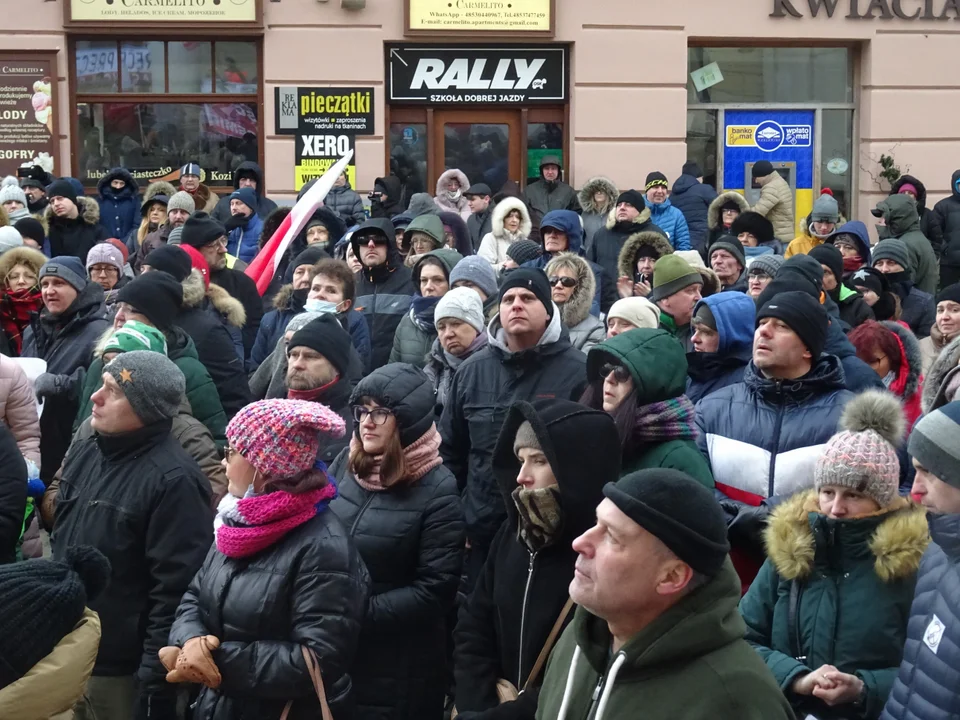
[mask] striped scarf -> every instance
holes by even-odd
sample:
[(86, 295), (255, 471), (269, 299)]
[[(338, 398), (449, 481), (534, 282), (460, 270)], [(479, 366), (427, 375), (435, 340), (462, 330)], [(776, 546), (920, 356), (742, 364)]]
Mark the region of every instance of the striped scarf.
[(669, 400), (638, 406), (634, 430), (634, 441), (643, 444), (656, 444), (674, 440), (696, 440), (698, 432), (695, 422), (695, 407), (685, 394)]

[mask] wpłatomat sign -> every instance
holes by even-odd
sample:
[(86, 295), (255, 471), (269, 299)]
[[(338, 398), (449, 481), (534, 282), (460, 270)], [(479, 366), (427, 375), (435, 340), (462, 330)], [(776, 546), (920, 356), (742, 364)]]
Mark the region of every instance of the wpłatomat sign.
[(726, 147), (754, 147), (765, 152), (773, 152), (783, 147), (810, 147), (812, 143), (812, 125), (782, 125), (772, 120), (765, 120), (755, 125), (728, 125), (726, 129)]

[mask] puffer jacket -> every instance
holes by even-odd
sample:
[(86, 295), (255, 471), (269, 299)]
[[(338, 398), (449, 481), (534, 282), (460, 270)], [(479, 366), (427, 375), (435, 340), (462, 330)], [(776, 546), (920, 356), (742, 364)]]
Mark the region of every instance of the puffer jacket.
[[(943, 239), (943, 245), (940, 257), (940, 263), (942, 267), (947, 267), (956, 272), (960, 267), (960, 168), (953, 173), (951, 180), (951, 195), (937, 202), (933, 209), (933, 216), (931, 221), (939, 230)], [(942, 282), (943, 287), (957, 281), (954, 279), (949, 282)]]
[[(458, 213), (466, 223), (472, 213), (467, 199), (463, 194), (469, 189), (470, 183), (466, 175), (458, 169), (448, 169), (441, 174), (437, 181), (434, 202), (441, 211), (450, 211)], [(448, 180), (456, 178), (460, 185), (460, 197), (455, 201), (450, 200), (446, 195), (446, 187)]]
[(487, 334), (485, 330), (479, 334), (463, 354), (459, 356), (454, 356), (446, 352), (440, 344), (439, 338), (433, 342), (423, 370), (433, 385), (435, 396), (435, 411), (438, 421), (449, 396), (455, 372), (464, 361), (487, 345)]
[(661, 233), (650, 231), (641, 231), (629, 236), (624, 243), (618, 261), (618, 278), (626, 277), (636, 282), (638, 281), (637, 264), (638, 259), (637, 255), (642, 248), (651, 247), (658, 253), (657, 259), (674, 252), (674, 248)]
[(606, 333), (605, 324), (590, 312), (596, 290), (596, 283), (591, 267), (585, 259), (573, 253), (565, 252), (555, 254), (544, 270), (549, 277), (553, 273), (553, 269), (561, 260), (576, 266), (577, 285), (569, 299), (560, 306), (562, 320), (569, 333), (571, 346), (586, 353), (591, 347), (604, 340)]
[(249, 263), (257, 254), (259, 250), (259, 241), (263, 225), (262, 219), (254, 212), (245, 223), (231, 230), (228, 235), (227, 252), (245, 262)]
[[(530, 216), (526, 206), (520, 199), (508, 197), (500, 201), (493, 209), (491, 223), (491, 231), (482, 238), (477, 254), (492, 264), (495, 268), (499, 268), (507, 259), (507, 250), (512, 243), (529, 237), (532, 228)], [(504, 219), (511, 210), (516, 210), (520, 213), (521, 221), (516, 234), (509, 233), (504, 226)]]
[(191, 716), (196, 720), (233, 720), (240, 717), (278, 720), (287, 702), (294, 700), (288, 719), (299, 720), (319, 717), (320, 708), (300, 646), (313, 650), (318, 660), (328, 702), (334, 717), (348, 717), (351, 703), (350, 666), (354, 659), (370, 588), (370, 579), (345, 527), (329, 506), (260, 552), (245, 558), (228, 558), (213, 544), (179, 604), (170, 634), (170, 643), (181, 647), (192, 638), (212, 633), (220, 639), (220, 647), (212, 653), (223, 680), (216, 691), (202, 686)]
[(773, 224), (776, 238), (785, 241), (794, 237), (796, 224), (792, 193), (789, 185), (780, 174), (775, 171), (769, 175), (759, 179), (761, 186), (760, 196), (756, 204), (750, 209), (765, 217)]
[(756, 307), (752, 298), (740, 293), (719, 293), (705, 298), (698, 302), (694, 309), (695, 316), (701, 305), (708, 307), (716, 323), (719, 342), (717, 351), (712, 353), (687, 352), (688, 374), (686, 395), (694, 404), (714, 392), (730, 385), (741, 382), (747, 365), (752, 358), (752, 348), (754, 336)]
[(937, 258), (929, 241), (920, 230), (920, 222), (915, 201), (906, 194), (889, 196), (876, 205), (883, 212), (887, 224), (886, 229), (890, 237), (901, 239), (906, 245), (910, 256), (911, 268), (905, 268), (912, 272), (912, 277), (917, 288), (924, 292), (932, 295), (936, 293), (939, 279)]
[(643, 231), (649, 231), (656, 232), (666, 237), (665, 233), (651, 221), (651, 214), (649, 209), (643, 208), (633, 221), (616, 222), (615, 208), (608, 213), (604, 225), (594, 233), (592, 245), (587, 248), (586, 255), (588, 260), (599, 265), (607, 276), (615, 282), (618, 275), (618, 266), (620, 254), (627, 239)]
[[(614, 209), (620, 193), (613, 181), (603, 176), (595, 176), (586, 181), (577, 195), (582, 211), (582, 219), (584, 234), (584, 243), (588, 253), (592, 244), (595, 233), (604, 226), (608, 213)], [(607, 198), (606, 204), (601, 207), (596, 205), (594, 198), (595, 192), (603, 192)]]
[(666, 236), (675, 250), (691, 250), (690, 234), (683, 213), (672, 205), (669, 198), (657, 205), (645, 199), (646, 208), (651, 212), (651, 220)]
[(348, 227), (362, 223), (366, 218), (363, 203), (360, 195), (353, 190), (348, 180), (343, 185), (332, 187), (324, 200), (324, 205), (337, 214)]
[[(721, 207), (730, 202), (737, 203), (741, 215), (751, 208), (742, 194), (734, 191), (727, 191), (719, 194), (709, 206), (707, 216), (707, 224), (709, 231), (707, 248), (722, 236), (729, 233), (729, 227), (723, 225)], [(706, 248), (701, 254), (706, 255)]]
[[(337, 480), (340, 495), (330, 505), (341, 519), (371, 575), (371, 589), (357, 654), (350, 671), (354, 681), (355, 720), (416, 720), (442, 716), (445, 688), (446, 633), (444, 620), (453, 608), (461, 573), (464, 545), (463, 513), (455, 479), (448, 469), (439, 465), (417, 480), (405, 479), (379, 492), (362, 488), (350, 466), (348, 449), (343, 450), (330, 469)], [(353, 393), (354, 400), (365, 395), (390, 398), (400, 432), (417, 427), (434, 428), (433, 391), (424, 373), (408, 365), (396, 363), (362, 380)]]
[[(870, 516), (852, 519), (831, 519), (820, 512), (815, 489), (800, 493), (773, 509), (765, 535), (768, 558), (741, 603), (740, 612), (747, 626), (746, 640), (754, 646), (801, 718), (809, 713), (824, 720), (856, 717), (877, 719), (889, 694), (901, 659), (909, 612), (921, 558), (930, 540), (924, 509), (897, 495), (889, 506)], [(790, 688), (796, 678), (827, 664), (834, 666), (841, 672), (856, 675), (865, 683), (865, 702), (861, 709), (845, 705), (831, 707), (814, 697), (795, 695)]]
[(441, 452), (446, 467), (455, 475), (463, 493), (467, 534), (473, 547), (485, 554), (505, 515), (491, 467), (494, 446), (507, 409), (514, 402), (544, 398), (579, 399), (585, 386), (585, 355), (571, 346), (568, 330), (563, 328), (559, 309), (554, 306), (553, 316), (536, 347), (514, 353), (507, 348), (504, 331), (498, 315), (487, 325), (488, 345), (463, 363), (455, 373), (448, 400), (443, 410), (439, 427), (442, 439)]
[(709, 229), (707, 219), (709, 207), (717, 197), (717, 191), (709, 185), (699, 182), (695, 176), (681, 174), (672, 187), (669, 199), (670, 203), (683, 214), (689, 233), (689, 243), (692, 249), (702, 252), (706, 246)]
[(928, 522), (932, 541), (921, 560), (914, 597), (908, 620), (902, 662), (880, 720), (953, 720), (960, 715), (960, 514), (930, 515)]
[[(265, 186), (264, 181), (263, 171), (256, 162), (243, 161), (233, 170), (233, 184), (234, 190), (239, 189), (240, 174), (245, 171), (253, 173), (256, 177), (256, 184), (257, 206), (254, 212), (261, 220), (265, 220), (270, 213), (277, 208), (276, 203), (265, 196), (264, 191)], [(231, 216), (230, 204), (229, 193), (219, 199), (211, 215), (221, 223), (225, 223)], [(201, 211), (199, 204), (196, 209)]]
[(901, 187), (906, 184), (913, 184), (917, 191), (916, 205), (920, 221), (920, 230), (927, 237), (939, 262), (943, 251), (943, 230), (936, 221), (936, 216), (932, 208), (926, 207), (927, 195), (927, 189), (921, 181), (912, 175), (903, 174), (891, 186), (890, 195), (900, 194)]
[[(96, 199), (100, 212), (99, 222), (109, 237), (123, 239), (140, 224), (141, 212), (138, 183), (129, 171), (124, 168), (114, 168), (98, 181), (98, 195)], [(115, 179), (122, 179), (126, 185), (119, 190), (112, 188), (110, 183)]]
[(76, 219), (59, 218), (49, 205), (45, 211), (44, 222), (48, 228), (48, 235), (51, 257), (70, 256), (78, 258), (85, 266), (87, 254), (94, 245), (109, 238), (108, 231), (100, 223), (100, 207), (94, 199), (78, 195), (77, 202), (79, 213)]
[(0, 354), (0, 418), (10, 430), (22, 455), (40, 467), (41, 461), (40, 443), (41, 433), (35, 394), (31, 383), (18, 363), (10, 357)]
[[(235, 313), (221, 313), (224, 325), (237, 345), (242, 361), (248, 356), (255, 341), (263, 313), (263, 302), (260, 296), (255, 282), (241, 270), (235, 267), (226, 267), (219, 270), (210, 270), (210, 286), (207, 291), (207, 295), (222, 292), (239, 302), (243, 312), (241, 316)], [(221, 303), (211, 302), (215, 308)]]
[[(895, 274), (902, 279), (898, 281), (891, 281), (891, 290), (897, 294), (900, 300), (900, 311), (899, 321), (907, 324), (917, 337), (921, 339), (927, 337), (936, 319), (936, 304), (933, 295), (922, 291), (909, 279), (909, 272)], [(893, 276), (888, 275), (888, 279)]]
[[(495, 448), (493, 466), (507, 516), (490, 549), (490, 554), (475, 588), (461, 607), (454, 637), (454, 669), (457, 710), (466, 717), (486, 711), (500, 720), (517, 720), (534, 717), (542, 674), (535, 678), (517, 701), (498, 707), (495, 685), (500, 678), (506, 679), (521, 690), (567, 600), (577, 555), (570, 544), (595, 524), (595, 508), (602, 500), (602, 486), (619, 478), (620, 447), (611, 416), (569, 401), (544, 400), (533, 403), (521, 402), (510, 408)], [(561, 530), (553, 540), (534, 554), (518, 536), (519, 516), (513, 498), (521, 465), (512, 448), (519, 427), (524, 421), (529, 422), (542, 446), (556, 478), (562, 516)], [(579, 448), (591, 447), (589, 458)]]

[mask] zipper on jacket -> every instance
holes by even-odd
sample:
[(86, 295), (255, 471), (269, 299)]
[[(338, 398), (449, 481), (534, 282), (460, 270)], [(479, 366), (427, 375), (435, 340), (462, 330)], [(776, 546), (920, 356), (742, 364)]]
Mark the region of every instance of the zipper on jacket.
[(361, 507), (350, 529), (350, 535), (353, 536), (356, 530), (358, 524), (368, 506), (369, 506), (376, 495), (375, 493), (369, 493), (367, 498)]
[(516, 687), (518, 690), (522, 690), (523, 681), (522, 677), (523, 669), (522, 663), (523, 659), (523, 646), (525, 623), (525, 617), (528, 597), (534, 569), (535, 558), (537, 553), (530, 553), (530, 558), (528, 566), (528, 574), (526, 582), (522, 605), (520, 632), (518, 647), (518, 673)]
[(777, 379), (775, 385), (779, 403), (778, 406), (771, 454), (769, 466), (768, 489), (767, 498), (774, 497), (776, 459), (778, 454), (779, 440), (782, 428), (782, 422), (784, 410), (784, 405), (783, 382)]

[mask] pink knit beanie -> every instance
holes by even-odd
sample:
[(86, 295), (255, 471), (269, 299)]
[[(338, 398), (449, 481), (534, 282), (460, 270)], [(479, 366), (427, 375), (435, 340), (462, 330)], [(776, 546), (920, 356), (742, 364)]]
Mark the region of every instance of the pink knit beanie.
[(237, 452), (267, 479), (289, 478), (314, 467), (322, 434), (334, 439), (343, 438), (346, 425), (341, 417), (322, 404), (300, 400), (275, 399), (255, 402), (243, 407), (227, 426), (226, 435), (231, 448)]

